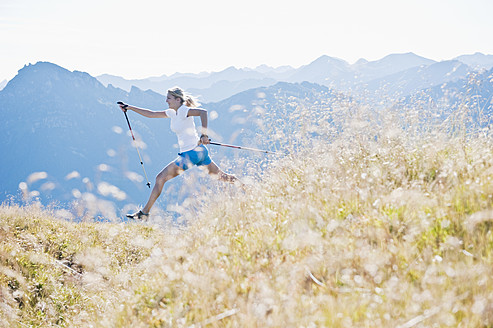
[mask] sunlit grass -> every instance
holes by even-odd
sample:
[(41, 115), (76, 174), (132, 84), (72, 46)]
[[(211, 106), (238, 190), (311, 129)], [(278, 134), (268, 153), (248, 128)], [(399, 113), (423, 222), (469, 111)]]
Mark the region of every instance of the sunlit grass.
[(488, 129), (471, 133), (431, 120), (414, 125), (420, 113), (373, 110), (349, 101), (316, 104), (316, 109), (305, 104), (285, 104), (286, 126), (269, 134), (273, 143), (286, 142), (293, 150), (285, 157), (272, 160), (261, 178), (250, 182), (244, 190), (227, 187), (207, 190), (185, 204), (182, 213), (186, 226), (116, 223), (75, 223), (57, 219), (54, 212), (36, 207), (4, 206), (0, 208), (0, 283), (1, 289), (0, 320), (12, 326), (177, 327), (384, 327), (484, 327), (493, 325), (493, 143)]

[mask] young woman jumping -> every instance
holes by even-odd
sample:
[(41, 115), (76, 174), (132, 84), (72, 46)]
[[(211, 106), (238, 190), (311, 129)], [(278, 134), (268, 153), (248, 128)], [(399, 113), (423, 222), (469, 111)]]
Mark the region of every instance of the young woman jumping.
[[(180, 151), (177, 158), (166, 166), (156, 177), (155, 183), (149, 198), (144, 208), (133, 214), (126, 215), (130, 218), (141, 220), (147, 219), (153, 205), (160, 195), (165, 183), (195, 165), (200, 166), (205, 166), (210, 174), (217, 176), (220, 180), (232, 183), (239, 181), (235, 176), (225, 173), (211, 160), (208, 150), (205, 146), (210, 142), (207, 134), (208, 122), (208, 115), (207, 110), (201, 108), (197, 108), (197, 104), (194, 98), (186, 93), (178, 86), (167, 91), (167, 98), (166, 101), (170, 108), (162, 111), (152, 111), (147, 109), (131, 106), (127, 104), (121, 103), (120, 107), (124, 112), (131, 110), (139, 114), (149, 118), (171, 118), (170, 126), (171, 130), (176, 133)], [(199, 116), (201, 121), (201, 136), (199, 137), (197, 133), (194, 121), (194, 116)]]

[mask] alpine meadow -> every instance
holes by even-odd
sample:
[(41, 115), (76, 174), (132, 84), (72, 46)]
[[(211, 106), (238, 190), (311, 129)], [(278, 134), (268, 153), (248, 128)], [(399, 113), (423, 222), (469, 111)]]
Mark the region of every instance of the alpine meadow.
[[(360, 86), (351, 93), (310, 83), (277, 84), (261, 89), (254, 89), (255, 104), (249, 107), (249, 122), (257, 126), (236, 141), (277, 153), (221, 158), (221, 166), (234, 170), (246, 186), (224, 185), (198, 170), (179, 178), (182, 184), (190, 186), (201, 180), (200, 187), (173, 204), (174, 216), (163, 209), (154, 213), (146, 223), (106, 218), (87, 209), (106, 203), (73, 202), (70, 210), (54, 204), (46, 205), (31, 199), (21, 202), (5, 202), (0, 208), (0, 321), (4, 327), (384, 327), (493, 327), (493, 162), (492, 97), (493, 71), (489, 69), (418, 90), (411, 82), (406, 86), (410, 91), (404, 96), (387, 94), (375, 99), (378, 90), (401, 88), (401, 78), (375, 81), (376, 91)], [(219, 118), (213, 125), (229, 126), (218, 108)], [(170, 187), (165, 193), (181, 192)], [(235, 102), (222, 103), (229, 109)]]

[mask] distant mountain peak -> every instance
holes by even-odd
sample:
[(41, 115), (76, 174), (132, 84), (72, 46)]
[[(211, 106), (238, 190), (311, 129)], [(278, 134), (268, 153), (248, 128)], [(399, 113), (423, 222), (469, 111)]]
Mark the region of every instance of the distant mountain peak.
[(29, 64), (24, 65), (24, 67), (18, 71), (19, 73), (24, 72), (35, 72), (38, 70), (51, 70), (64, 71), (69, 72), (68, 70), (60, 66), (50, 62), (43, 61), (39, 61), (34, 64), (29, 63)]
[(493, 66), (493, 55), (486, 55), (480, 52), (477, 52), (473, 54), (459, 56), (453, 59), (461, 61), (463, 63), (476, 69), (483, 69), (490, 70)]
[(272, 69), (274, 68), (265, 64), (263, 64), (258, 66), (254, 69)]
[(421, 57), (412, 52), (406, 52), (404, 53), (396, 53), (390, 54), (384, 57), (384, 58), (391, 57)]
[(388, 55), (377, 61), (375, 62), (387, 62), (392, 63), (396, 61), (405, 61), (424, 62), (430, 64), (434, 63), (435, 61), (418, 55), (412, 52), (409, 52), (405, 53), (400, 53), (392, 54)]
[[(256, 71), (261, 73), (265, 73), (273, 71), (275, 71), (275, 68), (272, 67), (265, 64), (263, 64), (254, 68), (253, 71)], [(249, 68), (244, 68), (247, 69)]]
[(237, 71), (241, 69), (239, 69), (234, 66), (230, 66), (228, 67), (221, 72), (225, 72), (232, 71)]
[(358, 66), (360, 65), (367, 64), (369, 61), (363, 58), (361, 58), (357, 60), (353, 65)]
[[(45, 78), (53, 75), (54, 73), (68, 75), (72, 75), (80, 77), (84, 77), (85, 79), (89, 79), (93, 80), (96, 79), (89, 74), (85, 72), (75, 70), (71, 71), (56, 64), (49, 62), (44, 61), (40, 61), (34, 64), (28, 64), (18, 71), (18, 76), (33, 74), (43, 75)], [(52, 73), (47, 75), (46, 73)]]
[(274, 67), (263, 64), (252, 69), (244, 68), (247, 70), (255, 71), (263, 74), (267, 74), (272, 72), (279, 73), (287, 72), (288, 71), (293, 70), (293, 67), (289, 66), (284, 66)]
[(25, 93), (28, 88), (30, 93), (41, 91), (45, 96), (54, 90), (64, 90), (63, 94), (58, 94), (59, 97), (64, 97), (68, 95), (69, 91), (77, 94), (77, 89), (92, 88), (96, 88), (100, 89), (104, 87), (98, 80), (87, 73), (76, 70), (72, 71), (50, 62), (40, 61), (34, 64), (28, 64), (18, 71), (18, 73), (5, 87), (1, 92), (13, 92), (18, 95)]
[(323, 55), (321, 56), (310, 63), (310, 65), (325, 64), (345, 65), (349, 65), (348, 64), (345, 60), (335, 57), (331, 57), (327, 55)]

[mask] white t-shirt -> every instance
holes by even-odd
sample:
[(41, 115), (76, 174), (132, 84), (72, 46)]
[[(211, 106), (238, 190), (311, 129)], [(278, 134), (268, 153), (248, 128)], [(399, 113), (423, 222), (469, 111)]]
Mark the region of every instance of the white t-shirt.
[(183, 105), (176, 111), (173, 109), (168, 109), (165, 111), (167, 115), (171, 119), (170, 126), (171, 130), (176, 133), (178, 139), (178, 143), (181, 153), (194, 149), (198, 145), (199, 139), (196, 129), (194, 121), (194, 117), (187, 117), (190, 108)]

